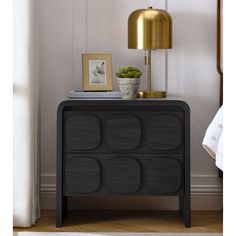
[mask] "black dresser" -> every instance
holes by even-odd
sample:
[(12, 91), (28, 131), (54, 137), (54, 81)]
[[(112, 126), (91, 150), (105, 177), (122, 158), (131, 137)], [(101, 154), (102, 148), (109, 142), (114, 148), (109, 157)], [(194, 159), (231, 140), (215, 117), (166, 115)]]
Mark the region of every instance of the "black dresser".
[(56, 223), (57, 227), (62, 226), (64, 216), (67, 210), (67, 196), (101, 196), (105, 195), (134, 196), (179, 196), (179, 207), (185, 226), (189, 228), (191, 224), (190, 213), (190, 108), (185, 102), (179, 100), (157, 99), (138, 99), (128, 101), (117, 99), (115, 100), (68, 100), (61, 103), (58, 108), (57, 119), (57, 186)]

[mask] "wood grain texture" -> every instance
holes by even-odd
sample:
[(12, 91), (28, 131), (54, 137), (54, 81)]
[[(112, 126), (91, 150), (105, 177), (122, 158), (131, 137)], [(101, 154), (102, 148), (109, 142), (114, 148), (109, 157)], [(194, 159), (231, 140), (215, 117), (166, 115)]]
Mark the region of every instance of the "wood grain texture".
[(132, 158), (123, 157), (121, 158), (113, 158), (108, 161), (105, 172), (106, 172), (105, 176), (106, 180), (105, 181), (108, 188), (111, 192), (120, 194), (124, 193), (124, 194), (136, 192), (139, 188), (141, 184), (141, 167), (139, 163), (136, 159)]
[(60, 228), (55, 228), (55, 217), (56, 213), (54, 210), (42, 211), (41, 218), (35, 225), (29, 228), (14, 228), (14, 231), (52, 232), (181, 232), (185, 233), (190, 232), (199, 232), (206, 233), (223, 232), (223, 215), (222, 211), (192, 211), (191, 215), (192, 219), (192, 228), (185, 228), (182, 222), (178, 211), (69, 211), (64, 223), (64, 227)]
[(178, 192), (180, 190), (181, 184), (181, 164), (176, 160), (169, 158), (154, 158), (149, 161), (147, 169), (147, 184), (150, 191), (156, 193), (156, 194), (165, 193), (165, 194)]
[(70, 114), (70, 112), (64, 115), (66, 116), (65, 123), (65, 142), (64, 144), (68, 146), (69, 149), (80, 150), (90, 150), (94, 149), (99, 145), (100, 141), (100, 126), (99, 122), (97, 118), (93, 116), (84, 114), (82, 115), (73, 115), (74, 113)]
[[(219, 94), (220, 92), (220, 97), (219, 106), (222, 106), (223, 104), (223, 96), (224, 98), (223, 91), (224, 91), (223, 84), (224, 86), (223, 79), (223, 51), (222, 53), (223, 45), (222, 38), (223, 40), (223, 1), (221, 0), (217, 0), (217, 70), (220, 76), (220, 89)], [(221, 178), (223, 178), (223, 170), (222, 172), (219, 168), (218, 171), (218, 176)]]
[(150, 118), (147, 123), (147, 137), (148, 145), (149, 145), (151, 149), (160, 150), (167, 150), (165, 151), (176, 149), (182, 144), (182, 129), (181, 120), (174, 116), (175, 115), (167, 114), (159, 114), (161, 115), (156, 115)]
[[(151, 191), (148, 185), (149, 178), (148, 178), (150, 162), (154, 159), (165, 159), (177, 161), (182, 164), (178, 165), (182, 174), (184, 171), (183, 167), (184, 162), (182, 154), (134, 154), (99, 154), (68, 154), (64, 155), (64, 159), (63, 196), (86, 196), (90, 197), (95, 196), (154, 196), (158, 195), (165, 196), (167, 195), (172, 196), (184, 195), (184, 184), (182, 184), (178, 191), (166, 191), (167, 189), (162, 185), (156, 186), (159, 190), (159, 192)], [(93, 176), (100, 178), (99, 187), (94, 190), (96, 191), (81, 191), (80, 187), (90, 189), (89, 185), (92, 184), (91, 188), (93, 189), (96, 182), (93, 178)], [(64, 189), (68, 181), (68, 176), (74, 184), (70, 183), (71, 187), (69, 192)], [(167, 174), (171, 169), (171, 165), (170, 168), (161, 169), (162, 173), (166, 173), (166, 177), (170, 178), (171, 174)], [(87, 163), (92, 161), (94, 161), (98, 164), (91, 163), (91, 168)], [(158, 174), (155, 170), (153, 174), (156, 177)], [(181, 174), (181, 182), (183, 183), (184, 178)], [(99, 175), (97, 174), (97, 166), (99, 166)], [(84, 186), (87, 182), (88, 186)], [(68, 163), (70, 163), (68, 170)], [(162, 176), (164, 182), (164, 176)], [(178, 174), (179, 170), (177, 170)]]
[(217, 0), (217, 70), (220, 76), (220, 107), (223, 103), (223, 51), (222, 53), (223, 45), (222, 39), (223, 39), (222, 33), (223, 31), (223, 1), (221, 0)]
[(100, 170), (99, 163), (94, 159), (87, 157), (88, 158), (83, 157), (85, 158), (69, 158), (66, 160), (65, 169), (65, 180), (64, 185), (65, 183), (65, 193), (63, 193), (67, 196), (78, 194), (95, 192), (99, 187), (100, 183)]
[(118, 116), (111, 117), (107, 122), (106, 133), (106, 137), (107, 143), (110, 149), (115, 150), (130, 150), (135, 149), (139, 146), (141, 139), (141, 126), (139, 120), (134, 116), (124, 116), (116, 115)]

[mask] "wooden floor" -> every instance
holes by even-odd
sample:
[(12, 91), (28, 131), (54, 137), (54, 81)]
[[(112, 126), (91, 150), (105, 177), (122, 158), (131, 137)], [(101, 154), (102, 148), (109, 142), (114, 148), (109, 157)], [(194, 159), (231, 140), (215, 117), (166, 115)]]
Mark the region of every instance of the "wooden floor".
[(36, 225), (30, 228), (14, 228), (14, 231), (24, 231), (47, 232), (222, 232), (223, 228), (222, 222), (223, 222), (222, 212), (216, 211), (192, 211), (192, 228), (185, 228), (178, 212), (174, 211), (69, 211), (64, 223), (64, 227), (60, 228), (55, 228), (55, 211), (42, 211), (41, 218)]

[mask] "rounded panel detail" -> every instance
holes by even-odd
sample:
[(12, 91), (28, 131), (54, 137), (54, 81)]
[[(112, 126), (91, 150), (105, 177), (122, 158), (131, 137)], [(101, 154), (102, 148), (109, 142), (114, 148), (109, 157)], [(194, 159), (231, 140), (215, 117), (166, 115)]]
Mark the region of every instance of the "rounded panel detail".
[(141, 140), (141, 126), (140, 122), (135, 116), (127, 115), (125, 116), (115, 116), (111, 118), (107, 121), (106, 132), (106, 139), (108, 147), (112, 150), (133, 150), (139, 147)]
[(170, 194), (178, 192), (181, 186), (181, 167), (180, 162), (172, 158), (168, 158), (164, 157), (166, 158), (154, 158), (149, 161), (147, 168), (147, 184), (149, 191), (158, 194)]
[(100, 183), (100, 168), (99, 163), (94, 159), (89, 157), (86, 157), (82, 158), (71, 158), (67, 159), (65, 169), (65, 189), (66, 193), (70, 195), (79, 194), (85, 194), (94, 192), (99, 189)]
[(70, 149), (77, 150), (92, 150), (96, 148), (99, 145), (100, 141), (100, 125), (99, 121), (95, 116), (89, 115), (74, 115), (69, 117), (68, 117), (65, 124), (65, 138), (66, 144)]
[(106, 185), (111, 192), (116, 193), (125, 194), (137, 192), (140, 187), (141, 181), (141, 168), (139, 163), (136, 159), (132, 158), (127, 158), (123, 157), (121, 158), (114, 158), (108, 161), (105, 172)]
[(173, 115), (155, 115), (148, 120), (147, 125), (147, 142), (149, 147), (154, 150), (158, 150), (165, 151), (177, 149), (181, 145), (182, 141), (182, 133), (181, 120), (177, 117)]

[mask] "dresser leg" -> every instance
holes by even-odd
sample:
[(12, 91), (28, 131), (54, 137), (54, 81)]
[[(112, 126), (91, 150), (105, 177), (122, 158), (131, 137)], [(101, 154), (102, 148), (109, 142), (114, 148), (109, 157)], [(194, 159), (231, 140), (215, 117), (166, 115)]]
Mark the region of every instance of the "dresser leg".
[(180, 196), (179, 199), (179, 207), (180, 213), (182, 217), (185, 227), (187, 228), (191, 227), (191, 218), (190, 201), (190, 196)]
[(62, 227), (63, 225), (63, 221), (66, 215), (67, 211), (67, 197), (59, 197), (59, 199), (57, 199), (56, 217), (56, 227)]

